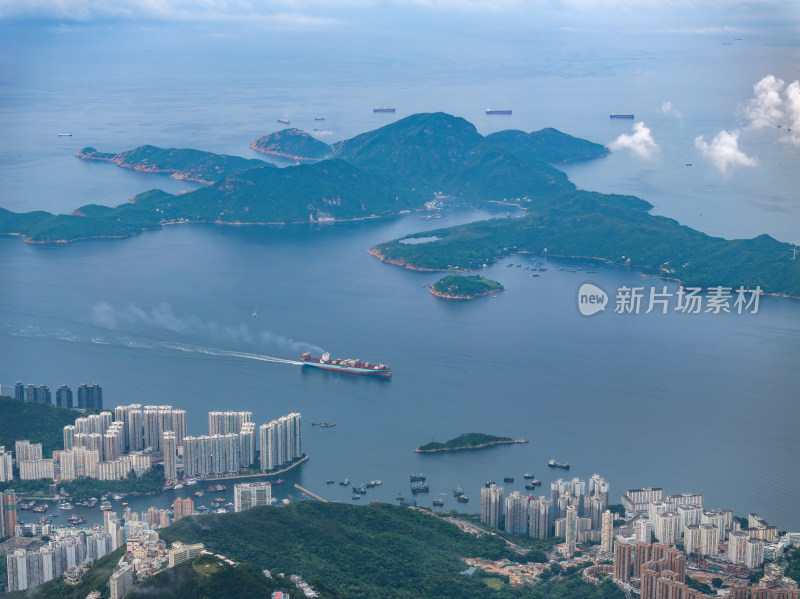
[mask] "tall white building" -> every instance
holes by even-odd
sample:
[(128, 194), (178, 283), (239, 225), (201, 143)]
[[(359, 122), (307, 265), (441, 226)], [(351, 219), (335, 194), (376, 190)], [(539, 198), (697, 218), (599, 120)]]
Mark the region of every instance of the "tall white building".
[(130, 565), (123, 562), (114, 572), (109, 579), (110, 593), (110, 599), (121, 599), (125, 597), (131, 589), (133, 585), (133, 571)]
[(529, 532), (528, 525), (529, 509), (528, 507), (529, 499), (527, 495), (521, 495), (519, 491), (514, 491), (505, 499), (505, 528), (506, 532), (525, 534)]
[(301, 414), (293, 413), (263, 425), (259, 429), (261, 452), (261, 468), (265, 471), (270, 471), (283, 466), (302, 456), (301, 437)]
[(0, 446), (0, 482), (10, 481), (13, 477), (13, 460), (11, 451), (6, 451), (5, 446)]
[(542, 496), (538, 499), (533, 499), (529, 504), (529, 536), (542, 539), (553, 537), (553, 512), (552, 499)]
[(646, 543), (650, 544), (652, 540), (653, 524), (650, 520), (640, 518), (634, 523), (635, 539), (636, 542)]
[(755, 538), (748, 538), (746, 542), (745, 549), (744, 565), (750, 569), (754, 569), (758, 568), (763, 564), (764, 558), (764, 543), (761, 539)]
[(746, 532), (740, 531), (736, 531), (731, 533), (730, 534), (728, 540), (728, 560), (734, 564), (744, 564), (746, 560), (746, 553), (749, 536)]
[(178, 479), (177, 470), (177, 440), (176, 433), (172, 431), (166, 431), (162, 433), (162, 440), (161, 444), (163, 453), (164, 475), (166, 482)]
[(257, 482), (255, 483), (244, 483), (234, 485), (234, 511), (239, 512), (260, 505), (271, 505), (271, 485), (267, 482)]
[(575, 506), (569, 505), (566, 510), (565, 523), (565, 544), (567, 548), (567, 555), (571, 556), (574, 552), (578, 536), (578, 511)]
[(504, 488), (493, 484), (489, 488), (485, 487), (481, 489), (481, 522), (495, 528), (499, 527), (503, 513), (503, 503)]
[(678, 539), (679, 525), (679, 520), (678, 515), (674, 512), (667, 511), (662, 513), (656, 513), (653, 522), (653, 532), (660, 543), (670, 545), (676, 543)]

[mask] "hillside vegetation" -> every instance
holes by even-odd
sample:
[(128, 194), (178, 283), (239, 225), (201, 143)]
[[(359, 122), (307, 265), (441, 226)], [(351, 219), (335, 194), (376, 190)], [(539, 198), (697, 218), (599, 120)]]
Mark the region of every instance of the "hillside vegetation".
[[(370, 251), (385, 261), (405, 266), (435, 270), (471, 270), (492, 263), (513, 253), (526, 252), (539, 255), (594, 258), (620, 264), (626, 264), (682, 281), (684, 285), (706, 287), (722, 285), (737, 288), (741, 285), (753, 288), (759, 286), (766, 293), (800, 296), (800, 261), (792, 259), (792, 246), (764, 235), (748, 240), (729, 240), (709, 236), (665, 217), (649, 215), (649, 203), (634, 197), (610, 195), (576, 190), (555, 198), (533, 201), (528, 216), (511, 219), (496, 219), (406, 236), (400, 239), (380, 244)], [(425, 243), (402, 243), (416, 237), (436, 238)]]
[(330, 157), (333, 149), (327, 144), (296, 128), (290, 128), (263, 136), (251, 142), (251, 148), (263, 153), (280, 157), (285, 159), (301, 161), (315, 161)]
[(192, 149), (160, 148), (149, 144), (135, 149), (116, 154), (102, 153), (91, 147), (86, 147), (76, 153), (77, 157), (90, 160), (108, 161), (122, 167), (145, 172), (166, 173), (176, 178), (206, 183), (211, 183), (240, 170), (271, 165), (259, 159), (247, 159), (236, 156), (223, 155)]
[(476, 275), (469, 276), (457, 275), (449, 275), (435, 282), (431, 288), (431, 293), (439, 297), (450, 299), (470, 299), (504, 290), (503, 286), (498, 282)]
[(24, 402), (8, 397), (0, 397), (0, 445), (4, 445), (7, 450), (13, 451), (15, 441), (22, 440), (28, 440), (34, 443), (42, 443), (43, 456), (49, 458), (54, 450), (63, 449), (63, 426), (74, 424), (75, 419), (80, 416), (79, 412), (46, 404)]

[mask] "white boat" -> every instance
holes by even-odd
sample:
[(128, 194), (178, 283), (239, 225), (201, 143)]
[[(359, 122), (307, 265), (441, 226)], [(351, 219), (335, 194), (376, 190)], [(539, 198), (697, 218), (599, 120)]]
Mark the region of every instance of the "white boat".
[(66, 133), (58, 133), (58, 136), (72, 136), (72, 133), (68, 133), (64, 132)]
[(62, 502), (59, 507), (63, 510), (69, 510), (73, 509), (73, 505), (68, 502)]

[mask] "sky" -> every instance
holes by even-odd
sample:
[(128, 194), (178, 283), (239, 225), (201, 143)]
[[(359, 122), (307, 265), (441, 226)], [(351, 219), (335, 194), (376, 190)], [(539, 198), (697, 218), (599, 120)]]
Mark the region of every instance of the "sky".
[(488, 33), (498, 30), (523, 31), (554, 27), (590, 31), (631, 31), (661, 34), (692, 33), (703, 35), (718, 33), (743, 34), (768, 24), (783, 23), (789, 36), (800, 37), (800, 5), (795, 1), (777, 0), (298, 0), (1, 0), (0, 5), (0, 20), (51, 20), (74, 22), (126, 20), (131, 21), (173, 21), (216, 24), (237, 23), (241, 26), (280, 29), (347, 29), (351, 27), (373, 27), (434, 26), (446, 29), (472, 22)]

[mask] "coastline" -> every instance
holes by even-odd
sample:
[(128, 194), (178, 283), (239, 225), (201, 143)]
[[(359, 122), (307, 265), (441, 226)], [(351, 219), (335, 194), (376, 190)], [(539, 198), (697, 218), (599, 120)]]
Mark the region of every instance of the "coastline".
[(430, 293), (435, 296), (439, 298), (450, 300), (469, 300), (484, 296), (491, 295), (491, 294), (504, 291), (503, 289), (488, 290), (482, 293), (470, 295), (451, 295), (439, 292), (435, 290), (432, 285), (430, 288)]
[(158, 169), (154, 167), (144, 167), (140, 165), (134, 165), (126, 163), (119, 159), (96, 156), (85, 154), (80, 150), (74, 155), (81, 159), (88, 160), (103, 161), (110, 162), (122, 168), (126, 168), (141, 172), (159, 174), (168, 174), (173, 178), (180, 180), (184, 180), (196, 182), (206, 185), (211, 185), (215, 181), (210, 181), (184, 174), (184, 171), (180, 171), (172, 169)]
[(469, 446), (465, 446), (450, 448), (441, 448), (424, 450), (420, 448), (415, 449), (415, 453), (427, 454), (468, 450), (473, 450), (482, 449), (498, 445), (519, 444), (526, 444), (530, 441), (522, 439), (510, 439), (508, 440), (500, 440)]
[(263, 149), (257, 145), (255, 141), (250, 143), (250, 148), (258, 152), (265, 154), (279, 157), (288, 160), (292, 160), (300, 162), (317, 162), (324, 159), (322, 158), (312, 158), (289, 154), (272, 150)]
[[(263, 472), (255, 474), (238, 474), (231, 476), (209, 476), (203, 477), (205, 481), (231, 481), (241, 479), (246, 479), (278, 476), (292, 470), (297, 467), (306, 462), (310, 459), (308, 455), (304, 455), (303, 457), (288, 466), (278, 470), (269, 472)], [(165, 485), (161, 491), (173, 490), (175, 485)], [(177, 484), (185, 484), (185, 478), (184, 481)]]

